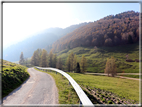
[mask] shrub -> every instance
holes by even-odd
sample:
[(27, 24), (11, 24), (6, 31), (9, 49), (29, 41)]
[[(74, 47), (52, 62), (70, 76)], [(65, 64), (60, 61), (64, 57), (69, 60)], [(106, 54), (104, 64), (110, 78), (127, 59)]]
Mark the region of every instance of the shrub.
[(136, 62), (134, 60), (130, 59), (126, 59), (127, 62)]

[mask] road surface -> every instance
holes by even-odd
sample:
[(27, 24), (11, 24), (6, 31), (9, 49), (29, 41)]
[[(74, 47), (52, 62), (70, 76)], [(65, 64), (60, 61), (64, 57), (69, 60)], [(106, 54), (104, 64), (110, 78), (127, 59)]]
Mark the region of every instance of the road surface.
[(3, 105), (9, 104), (7, 105), (18, 104), (58, 104), (58, 94), (57, 87), (56, 87), (54, 79), (49, 75), (46, 73), (40, 72), (36, 70), (33, 68), (29, 68), (28, 71), (30, 74), (30, 76), (28, 80), (26, 81), (19, 87), (9, 94), (7, 97), (3, 98)]

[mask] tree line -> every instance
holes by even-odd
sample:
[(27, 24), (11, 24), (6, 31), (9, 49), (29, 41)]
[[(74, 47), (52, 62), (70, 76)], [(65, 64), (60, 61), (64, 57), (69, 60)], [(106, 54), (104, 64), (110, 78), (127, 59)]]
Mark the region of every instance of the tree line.
[[(85, 73), (87, 69), (87, 60), (83, 54), (82, 57), (80, 61), (78, 60), (77, 55), (72, 52), (69, 54), (66, 60), (66, 62), (64, 66), (63, 61), (60, 57), (58, 58), (57, 59), (57, 55), (52, 52), (52, 49), (48, 55), (48, 52), (44, 49), (37, 49), (33, 54), (30, 61), (28, 59), (28, 64), (31, 63), (31, 65), (35, 66), (44, 67), (49, 67), (58, 68), (58, 69), (70, 72), (83, 73)], [(110, 57), (112, 58), (108, 58), (106, 64), (104, 71), (104, 73), (108, 74), (108, 77), (110, 73), (112, 77), (113, 77), (117, 75), (117, 68), (116, 66), (114, 57)], [(24, 56), (22, 51), (21, 53), (19, 63), (19, 64), (24, 65), (25, 65), (26, 61), (26, 59), (24, 59)]]
[[(48, 52), (44, 49), (37, 49), (33, 54), (30, 61), (30, 64), (34, 66), (45, 67), (49, 67), (58, 68), (58, 69), (66, 71), (71, 72), (83, 73), (86, 72), (87, 68), (87, 60), (83, 54), (82, 57), (80, 61), (79, 60), (77, 57), (77, 55), (72, 52), (70, 53), (65, 61), (65, 64), (64, 61), (61, 59), (63, 58), (57, 57), (56, 52), (55, 55), (52, 51), (52, 49), (49, 53), (48, 55)], [(21, 52), (19, 63), (22, 65), (25, 65), (25, 60), (23, 54), (23, 52)]]

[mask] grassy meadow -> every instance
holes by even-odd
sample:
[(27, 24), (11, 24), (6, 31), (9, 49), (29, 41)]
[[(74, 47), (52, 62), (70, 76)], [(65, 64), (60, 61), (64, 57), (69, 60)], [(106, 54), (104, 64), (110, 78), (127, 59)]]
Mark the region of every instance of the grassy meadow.
[[(104, 91), (112, 93), (119, 97), (119, 98), (124, 99), (130, 102), (131, 102), (131, 104), (139, 103), (139, 81), (135, 80), (133, 80), (118, 78), (113, 77), (101, 76), (90, 75), (75, 73), (68, 73), (79, 85), (84, 87), (88, 89), (88, 88), (91, 89), (104, 90)], [(62, 77), (58, 72), (56, 76), (56, 73), (54, 72), (46, 72), (49, 74), (55, 79), (56, 83), (59, 93), (59, 103), (62, 104), (76, 104), (80, 103), (77, 101), (79, 101), (78, 97), (75, 92), (72, 86), (69, 85), (68, 80), (64, 77)], [(92, 95), (91, 98), (89, 99), (92, 99)], [(88, 97), (90, 97), (89, 94)], [(41, 71), (44, 72), (46, 71)], [(100, 94), (102, 94), (101, 92)], [(93, 100), (92, 101), (93, 103)]]
[(120, 73), (124, 71), (124, 73), (138, 73), (139, 71), (139, 62), (125, 62), (127, 53), (128, 55), (128, 59), (133, 59), (131, 60), (139, 59), (139, 44), (137, 43), (133, 44), (125, 45), (122, 46), (108, 47), (97, 47), (97, 49), (94, 49), (94, 47), (79, 47), (71, 49), (66, 49), (57, 53), (58, 57), (61, 57), (65, 65), (65, 62), (69, 54), (72, 52), (77, 55), (79, 61), (81, 60), (81, 56), (84, 55), (87, 59), (87, 71), (90, 72), (99, 73), (103, 73), (104, 71), (107, 59), (108, 57), (109, 59), (112, 55), (117, 60), (115, 61), (117, 66), (117, 72)]
[(29, 77), (29, 73), (27, 71), (27, 67), (17, 64), (13, 63), (3, 60), (2, 72), (2, 97), (4, 97), (14, 90), (14, 89), (18, 87)]
[(84, 86), (85, 87), (90, 87), (88, 88), (93, 89), (95, 88), (111, 92), (115, 94), (121, 98), (126, 98), (124, 99), (131, 100), (133, 104), (134, 103), (135, 103), (139, 101), (139, 81), (137, 80), (132, 80), (119, 78), (103, 76), (99, 76), (89, 75), (74, 73), (68, 73), (77, 83)]

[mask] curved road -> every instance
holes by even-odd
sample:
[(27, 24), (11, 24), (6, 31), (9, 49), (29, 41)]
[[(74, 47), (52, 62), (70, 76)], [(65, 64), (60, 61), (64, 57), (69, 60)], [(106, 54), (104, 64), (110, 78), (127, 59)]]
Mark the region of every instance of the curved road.
[(9, 94), (7, 97), (3, 98), (3, 105), (10, 104), (10, 105), (15, 104), (58, 104), (58, 94), (57, 87), (56, 87), (54, 79), (49, 75), (46, 73), (40, 72), (36, 70), (33, 68), (29, 68), (28, 71), (30, 74), (30, 76), (28, 80), (26, 81), (19, 87)]

